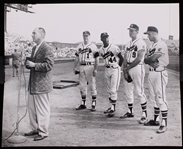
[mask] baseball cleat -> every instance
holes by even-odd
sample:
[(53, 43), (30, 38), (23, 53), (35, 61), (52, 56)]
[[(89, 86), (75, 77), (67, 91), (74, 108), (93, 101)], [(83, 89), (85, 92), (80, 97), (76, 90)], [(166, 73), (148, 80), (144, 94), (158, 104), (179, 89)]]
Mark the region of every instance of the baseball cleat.
[(92, 105), (91, 111), (94, 111), (92, 112), (96, 111), (96, 110), (95, 106)]
[(81, 105), (77, 108), (75, 109), (78, 110), (86, 109), (86, 105)]
[(147, 117), (143, 117), (145, 116), (141, 117), (140, 121), (139, 119), (139, 124), (143, 124), (147, 122), (147, 120), (148, 122)]
[(167, 126), (165, 126), (161, 125), (157, 131), (157, 133), (163, 133), (167, 130)]
[(122, 116), (119, 117), (123, 119), (124, 118), (129, 118), (134, 117), (134, 114), (132, 113), (127, 112), (127, 113)]
[(109, 112), (111, 109), (111, 107), (109, 108), (105, 111), (104, 110), (104, 114), (110, 113)]
[(110, 111), (108, 113), (108, 117), (113, 117), (115, 113), (115, 110), (110, 109)]
[(159, 121), (150, 120), (146, 122), (143, 124), (146, 126), (159, 126), (160, 125)]

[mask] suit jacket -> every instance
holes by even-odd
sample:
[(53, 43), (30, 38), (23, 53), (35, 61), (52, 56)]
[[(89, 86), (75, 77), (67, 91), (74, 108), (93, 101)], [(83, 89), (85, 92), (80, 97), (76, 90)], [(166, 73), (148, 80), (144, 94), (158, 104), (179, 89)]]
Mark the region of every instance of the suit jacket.
[(36, 47), (33, 47), (31, 55), (31, 60), (35, 63), (36, 63), (35, 67), (30, 69), (29, 87), (28, 90), (30, 90), (30, 94), (40, 94), (47, 93), (51, 92), (53, 88), (52, 81), (52, 70), (54, 62), (54, 56), (52, 48), (44, 41), (38, 49), (34, 57), (33, 57)]

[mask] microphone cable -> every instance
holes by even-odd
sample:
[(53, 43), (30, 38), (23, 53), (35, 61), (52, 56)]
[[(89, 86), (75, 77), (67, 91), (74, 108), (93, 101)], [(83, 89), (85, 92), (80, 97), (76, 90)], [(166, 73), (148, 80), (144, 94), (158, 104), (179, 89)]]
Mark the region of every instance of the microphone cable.
[[(22, 117), (18, 122), (16, 122), (12, 126), (16, 123), (16, 127), (12, 132), (6, 139), (4, 139), (4, 141), (8, 140), (14, 133), (18, 129), (18, 126), (20, 122), (25, 118), (26, 115), (27, 115), (27, 112), (28, 110), (27, 110), (27, 106), (29, 105), (27, 104), (26, 96), (28, 95), (26, 94), (27, 92), (26, 92), (26, 78), (25, 78), (24, 66), (22, 70), (22, 64), (21, 64), (21, 70), (22, 72), (20, 72), (21, 73), (20, 75), (23, 74), (23, 77), (24, 77), (24, 82), (25, 82), (25, 102), (26, 102), (26, 110), (25, 113)], [(21, 84), (20, 84), (21, 87)], [(23, 71), (22, 71), (23, 70)], [(22, 72), (23, 72), (23, 73)], [(20, 78), (21, 79), (21, 78)], [(19, 106), (19, 105), (18, 106)]]

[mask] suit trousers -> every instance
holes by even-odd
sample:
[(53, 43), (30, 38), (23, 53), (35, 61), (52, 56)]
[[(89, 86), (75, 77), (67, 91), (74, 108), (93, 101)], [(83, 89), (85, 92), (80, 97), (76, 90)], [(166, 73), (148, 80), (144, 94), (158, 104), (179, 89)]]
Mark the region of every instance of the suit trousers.
[(41, 94), (31, 95), (29, 92), (28, 99), (28, 108), (30, 123), (30, 125), (32, 129), (32, 131), (37, 132), (38, 132), (39, 135), (44, 136), (48, 136), (49, 132), (48, 130), (50, 117), (50, 108), (49, 97), (49, 93)]

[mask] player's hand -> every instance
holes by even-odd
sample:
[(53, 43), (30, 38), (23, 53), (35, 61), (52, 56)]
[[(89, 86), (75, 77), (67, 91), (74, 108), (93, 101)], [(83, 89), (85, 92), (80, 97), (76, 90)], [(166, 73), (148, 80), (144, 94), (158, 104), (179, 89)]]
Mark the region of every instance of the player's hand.
[(129, 72), (130, 68), (128, 67), (127, 67), (122, 70), (125, 72)]
[(94, 70), (93, 73), (94, 78), (97, 74), (97, 70)]
[(154, 68), (154, 69), (159, 67), (159, 63), (157, 62), (153, 63), (150, 63), (149, 65)]
[(31, 61), (27, 60), (26, 65), (27, 66), (33, 68), (31, 67), (35, 67), (35, 63)]

